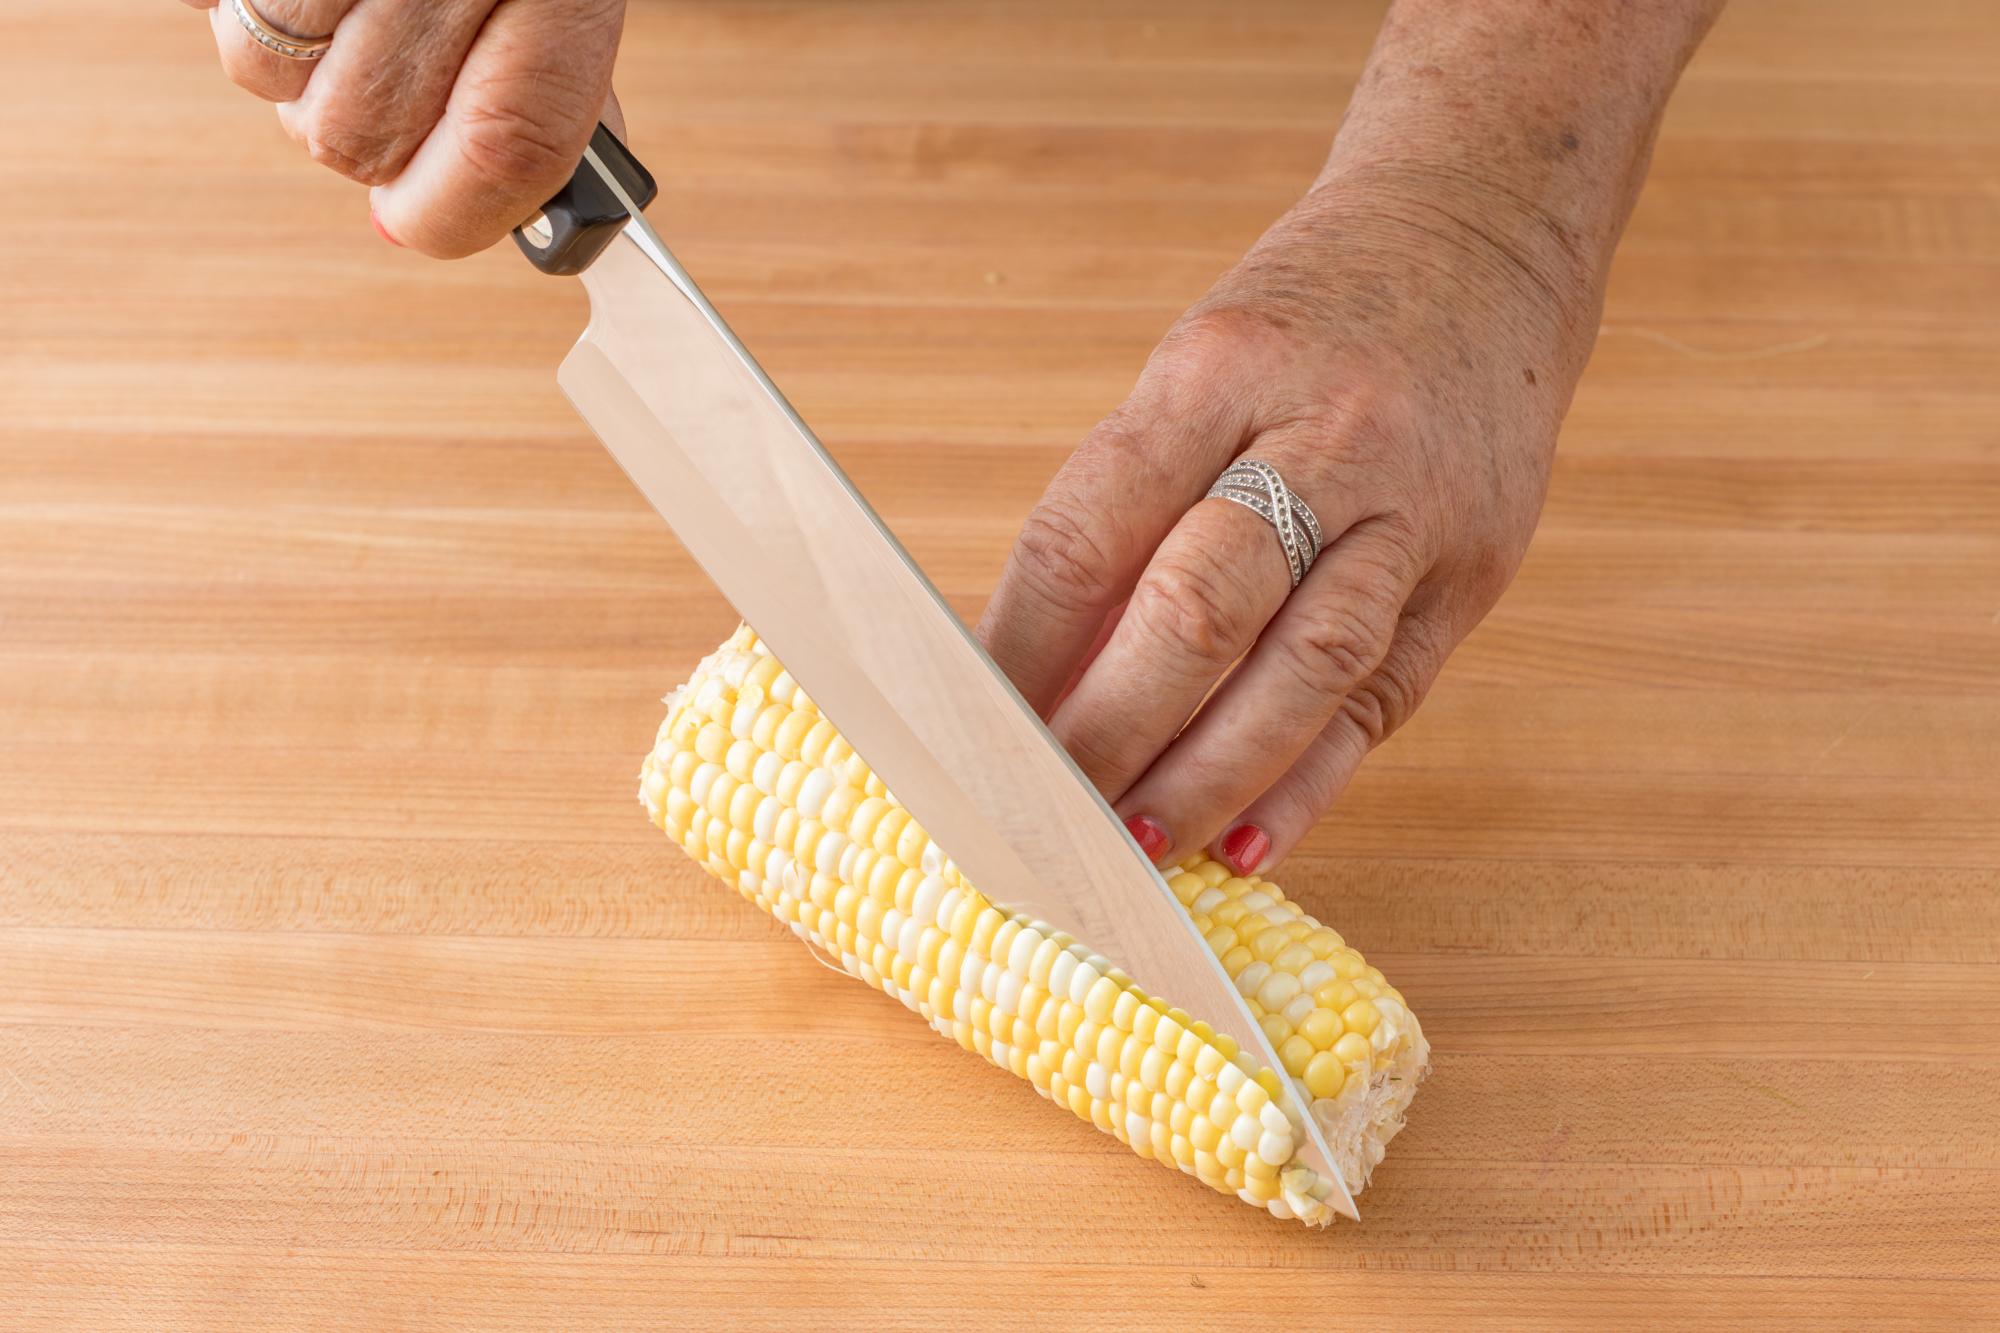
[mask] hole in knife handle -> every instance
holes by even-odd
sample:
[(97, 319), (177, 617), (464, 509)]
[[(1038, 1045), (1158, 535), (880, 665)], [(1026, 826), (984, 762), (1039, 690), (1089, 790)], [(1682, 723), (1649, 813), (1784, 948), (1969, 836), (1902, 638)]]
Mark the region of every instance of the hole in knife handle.
[[(567, 276), (582, 273), (617, 236), (630, 215), (588, 157), (580, 162), (567, 184), (534, 216), (512, 233), (519, 249), (539, 271), (553, 275)], [(588, 150), (616, 180), (618, 188), (642, 209), (658, 195), (657, 183), (648, 171), (607, 128), (600, 124), (593, 133)]]

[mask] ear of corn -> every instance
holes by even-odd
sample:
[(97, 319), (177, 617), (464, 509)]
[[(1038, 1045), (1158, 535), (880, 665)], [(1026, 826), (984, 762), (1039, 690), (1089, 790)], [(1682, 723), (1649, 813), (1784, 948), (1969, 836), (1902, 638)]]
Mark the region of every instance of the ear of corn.
[(856, 977), (892, 995), (947, 1035), (1132, 1147), (1281, 1217), (1325, 1225), (1331, 1184), (1293, 1159), (1302, 1128), (1289, 1120), (1279, 1078), (1290, 1076), (1326, 1133), (1350, 1192), (1360, 1194), (1426, 1070), (1427, 1044), (1403, 997), (1334, 932), (1298, 910), (1276, 886), (1198, 855), (1168, 873), (1168, 881), (1279, 1050), (1285, 1074), (1259, 1067), (1227, 1036), (1140, 989), (1108, 959), (1030, 917), (991, 903), (971, 887), (746, 626), (741, 628), (676, 693), (641, 775), (641, 801), (654, 821), (702, 865)]

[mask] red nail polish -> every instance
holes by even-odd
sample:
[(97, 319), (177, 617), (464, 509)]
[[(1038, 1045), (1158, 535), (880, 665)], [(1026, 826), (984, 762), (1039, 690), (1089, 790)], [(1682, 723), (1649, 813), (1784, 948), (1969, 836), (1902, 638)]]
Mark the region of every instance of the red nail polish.
[(398, 241), (386, 228), (376, 213), (371, 209), (370, 216), (371, 224), (383, 240), (395, 246), (402, 247), (402, 242)]
[(1231, 830), (1221, 844), (1224, 857), (1239, 874), (1246, 875), (1252, 873), (1263, 860), (1270, 848), (1270, 838), (1263, 830), (1252, 824), (1244, 823)]
[(1125, 820), (1125, 826), (1139, 844), (1149, 859), (1156, 860), (1168, 848), (1169, 840), (1165, 830), (1157, 821), (1143, 815), (1135, 815)]

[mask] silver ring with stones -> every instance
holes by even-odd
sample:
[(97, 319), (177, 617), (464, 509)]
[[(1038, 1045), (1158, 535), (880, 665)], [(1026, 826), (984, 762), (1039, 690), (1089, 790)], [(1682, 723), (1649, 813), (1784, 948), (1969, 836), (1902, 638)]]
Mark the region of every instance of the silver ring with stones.
[(1230, 465), (1208, 490), (1206, 498), (1225, 499), (1256, 512), (1273, 527), (1285, 555), (1294, 589), (1299, 585), (1322, 549), (1323, 537), (1320, 525), (1310, 506), (1287, 485), (1275, 467), (1261, 460), (1243, 458)]

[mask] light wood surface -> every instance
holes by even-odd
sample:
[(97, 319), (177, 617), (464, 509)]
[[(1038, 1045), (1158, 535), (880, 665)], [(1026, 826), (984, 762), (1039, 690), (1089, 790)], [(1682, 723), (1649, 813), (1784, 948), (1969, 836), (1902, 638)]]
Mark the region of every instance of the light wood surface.
[[(552, 384), (583, 298), (504, 252), (446, 267), (382, 246), (358, 190), (308, 165), (215, 69), (201, 19), (167, 0), (10, 0), (0, 47), (0, 138), (11, 200), (0, 321), (0, 1327), (729, 1328), (1520, 1326), (1969, 1325), (2000, 1318), (2000, 26), (1986, 0), (1737, 4), (1685, 81), (1617, 269), (1600, 347), (1567, 429), (1544, 529), (1513, 592), (1282, 877), (1406, 991), (1436, 1045), (1435, 1071), (1353, 1225), (1306, 1234), (1145, 1163), (838, 975), (683, 861), (640, 816), (633, 779), (669, 688), (733, 619), (570, 414)], [(620, 77), (638, 148), (666, 183), (661, 228), (963, 613), (975, 613), (1019, 518), (1072, 441), (1124, 392), (1152, 341), (1310, 177), (1367, 46), (1373, 6), (1299, 2), (857, 3), (637, 4)]]

